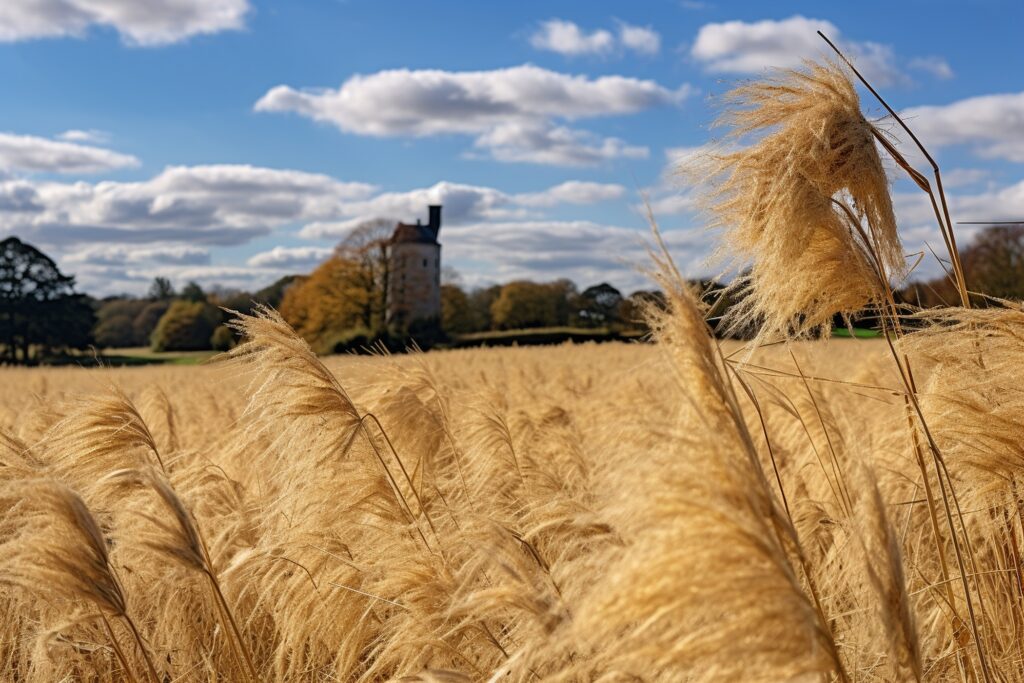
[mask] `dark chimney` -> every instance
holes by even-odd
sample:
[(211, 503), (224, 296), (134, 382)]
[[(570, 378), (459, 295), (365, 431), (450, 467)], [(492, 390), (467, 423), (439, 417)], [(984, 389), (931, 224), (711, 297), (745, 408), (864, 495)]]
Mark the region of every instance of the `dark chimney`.
[(441, 226), (441, 213), (442, 205), (429, 205), (429, 220), (428, 227), (432, 232), (436, 240)]

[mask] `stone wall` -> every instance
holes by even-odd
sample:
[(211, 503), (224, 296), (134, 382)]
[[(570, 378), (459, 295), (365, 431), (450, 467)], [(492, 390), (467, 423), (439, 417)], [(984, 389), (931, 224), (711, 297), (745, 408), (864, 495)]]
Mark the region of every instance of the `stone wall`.
[(410, 243), (399, 243), (391, 246), (391, 268), (389, 284), (389, 306), (388, 319), (389, 323), (406, 324), (418, 319), (439, 318), (441, 311), (440, 282), (440, 246), (436, 244)]

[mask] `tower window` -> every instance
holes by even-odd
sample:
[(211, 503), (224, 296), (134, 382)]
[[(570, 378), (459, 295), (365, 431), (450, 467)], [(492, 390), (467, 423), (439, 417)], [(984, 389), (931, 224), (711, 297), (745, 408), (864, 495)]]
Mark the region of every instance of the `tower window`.
[(423, 267), (427, 267), (428, 263), (428, 261), (425, 257), (423, 260)]

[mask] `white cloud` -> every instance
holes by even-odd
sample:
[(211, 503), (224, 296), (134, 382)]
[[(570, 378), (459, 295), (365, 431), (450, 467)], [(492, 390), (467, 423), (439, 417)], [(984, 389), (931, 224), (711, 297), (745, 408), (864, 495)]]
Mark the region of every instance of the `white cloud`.
[(155, 264), (189, 266), (210, 264), (210, 251), (204, 248), (175, 244), (167, 244), (156, 246), (139, 247), (115, 244), (101, 244), (88, 246), (68, 253), (62, 260), (70, 263), (97, 266), (126, 266), (134, 264), (155, 263)]
[(93, 129), (87, 130), (71, 129), (58, 134), (57, 138), (68, 142), (79, 143), (106, 144), (110, 139), (110, 135), (106, 132)]
[(608, 137), (604, 138), (585, 131), (576, 130), (561, 126), (552, 126), (542, 122), (514, 122), (497, 126), (478, 137), (474, 144), (474, 148), (487, 150), (495, 160), (507, 162), (523, 162), (561, 166), (592, 166), (602, 162), (619, 158), (641, 159), (649, 157), (648, 147), (630, 145), (618, 138)]
[(149, 284), (156, 276), (165, 277), (178, 284), (193, 281), (208, 289), (215, 286), (251, 291), (268, 285), (275, 277), (285, 274), (284, 272), (271, 272), (266, 269), (214, 264), (203, 266), (175, 267), (163, 267), (152, 269), (128, 269), (123, 273), (126, 280)]
[(947, 80), (954, 77), (954, 73), (951, 67), (945, 59), (935, 56), (913, 58), (909, 62), (909, 67), (915, 69), (926, 72), (935, 77), (940, 79)]
[(50, 37), (83, 36), (91, 26), (108, 27), (118, 31), (127, 44), (142, 46), (157, 46), (178, 42), (191, 36), (243, 28), (245, 16), (250, 9), (248, 0), (6, 0), (0, 4), (0, 41), (8, 42)]
[(864, 75), (876, 85), (889, 85), (908, 81), (906, 75), (896, 66), (893, 51), (890, 46), (868, 41), (863, 42), (843, 40), (837, 27), (829, 21), (796, 15), (783, 20), (765, 20), (753, 22), (733, 21), (705, 24), (699, 31), (691, 50), (691, 56), (713, 72), (726, 73), (760, 73), (769, 67), (788, 68), (799, 67), (804, 59), (835, 55), (815, 32), (821, 30), (840, 46)]
[(942, 173), (943, 186), (947, 189), (952, 188), (975, 185), (987, 179), (991, 176), (991, 172), (985, 169), (969, 168), (956, 168)]
[(609, 30), (599, 29), (588, 32), (573, 22), (561, 19), (553, 19), (541, 23), (539, 27), (529, 38), (531, 45), (537, 49), (551, 51), (567, 56), (594, 55), (607, 55), (618, 47), (648, 55), (655, 55), (661, 50), (661, 35), (649, 26), (636, 26), (621, 21), (617, 22), (618, 36), (613, 35)]
[(63, 183), (16, 180), (0, 182), (0, 233), (18, 231), (23, 236), (43, 244), (62, 246), (85, 243), (127, 243), (182, 242), (190, 244), (239, 244), (287, 223), (331, 219), (343, 214), (344, 205), (373, 195), (375, 187), (362, 183), (345, 183), (324, 175), (240, 165), (213, 165), (186, 167), (169, 167), (152, 179), (136, 182)]
[[(340, 239), (346, 236), (355, 228), (362, 224), (366, 219), (366, 217), (360, 216), (358, 217), (337, 221), (314, 221), (304, 226), (299, 232), (299, 236), (305, 239)], [(395, 218), (395, 222), (401, 219)]]
[(175, 265), (145, 264), (104, 265), (73, 263), (69, 261), (70, 269), (75, 276), (78, 289), (98, 297), (128, 293), (139, 295), (145, 293), (155, 277), (165, 277), (179, 287), (190, 281), (195, 281), (207, 290), (217, 287), (250, 291), (254, 291), (266, 286), (290, 271), (218, 264), (194, 265)]
[(606, 30), (598, 30), (588, 33), (572, 22), (558, 19), (552, 19), (541, 24), (537, 31), (530, 36), (530, 43), (536, 49), (552, 51), (565, 55), (573, 56), (587, 54), (599, 54), (606, 53), (613, 49), (615, 40), (612, 34)]
[(665, 163), (658, 182), (644, 190), (643, 200), (633, 205), (633, 210), (638, 214), (646, 217), (649, 210), (658, 222), (667, 216), (676, 216), (696, 213), (699, 209), (695, 188), (688, 186), (687, 177), (680, 174), (679, 170), (695, 162), (703, 155), (723, 150), (723, 143), (710, 143), (702, 146), (668, 148), (664, 150)]
[(651, 55), (657, 54), (661, 48), (661, 35), (649, 26), (637, 26), (628, 24), (624, 22), (619, 22), (619, 40), (624, 47), (642, 54)]
[(959, 144), (970, 145), (975, 153), (984, 158), (995, 158), (1024, 163), (1024, 92), (979, 96), (957, 101), (947, 105), (911, 107), (903, 112), (903, 118), (928, 148)]
[(311, 269), (331, 256), (333, 249), (317, 247), (290, 247), (276, 246), (270, 250), (258, 253), (248, 259), (247, 264), (252, 267), (261, 268), (268, 268), (282, 270), (307, 270)]
[(366, 76), (353, 76), (337, 89), (295, 90), (288, 86), (277, 86), (266, 93), (255, 105), (256, 111), (293, 112), (335, 125), (346, 132), (377, 136), (422, 136), (446, 133), (477, 134), (513, 120), (575, 119), (636, 113), (649, 108), (681, 102), (690, 92), (688, 87), (672, 91), (652, 81), (620, 76), (604, 76), (592, 79), (555, 72), (531, 64), (490, 71), (390, 70)]
[[(284, 84), (273, 88), (255, 103), (256, 112), (291, 112), (333, 125), (344, 132), (381, 137), (419, 137), (443, 134), (463, 134), (477, 137), (477, 148), (487, 150), (501, 160), (562, 164), (596, 163), (603, 159), (640, 156), (642, 148), (633, 147), (613, 138), (605, 138), (557, 125), (555, 121), (634, 114), (654, 107), (679, 104), (694, 91), (687, 84), (673, 91), (653, 81), (617, 76), (590, 78), (560, 73), (529, 65), (488, 71), (390, 70), (364, 76), (353, 76), (336, 89), (297, 90)], [(560, 152), (547, 153), (536, 145), (559, 144)]]
[(515, 195), (515, 202), (523, 206), (536, 207), (551, 207), (561, 204), (590, 204), (619, 199), (625, 195), (627, 189), (621, 185), (581, 181), (567, 181), (540, 192)]
[(445, 225), (464, 223), (469, 221), (507, 218), (514, 215), (516, 210), (508, 194), (494, 188), (442, 181), (430, 187), (401, 192), (385, 192), (361, 202), (349, 202), (344, 210), (347, 215), (367, 219), (378, 217), (394, 217), (408, 221), (426, 217), (425, 213), (427, 205), (438, 204), (443, 206), (442, 220)]
[(121, 245), (121, 252), (103, 251), (126, 263), (142, 246), (180, 244), (204, 250), (204, 245), (238, 245), (281, 228), (304, 223), (300, 236), (311, 238), (343, 237), (359, 221), (380, 217), (409, 221), (424, 218), (428, 204), (442, 204), (445, 226), (477, 221), (525, 219), (535, 208), (569, 204), (589, 204), (621, 197), (625, 189), (617, 185), (572, 180), (538, 192), (510, 194), (494, 188), (447, 182), (403, 192), (381, 192), (374, 186), (305, 172), (239, 165), (171, 166), (148, 180), (129, 182), (68, 183), (14, 179), (0, 181), (0, 235), (15, 232), (28, 240), (68, 252), (86, 245)]
[(648, 207), (656, 220), (660, 220), (665, 216), (673, 216), (692, 213), (699, 208), (696, 199), (693, 195), (679, 191), (669, 191), (650, 196), (646, 204), (640, 204), (635, 207), (637, 211), (646, 214)]
[[(642, 273), (650, 264), (647, 248), (649, 234), (646, 229), (603, 224), (590, 221), (562, 221), (538, 220), (474, 224), (451, 228), (444, 250), (446, 262), (468, 261), (483, 266), (475, 273), (465, 273), (468, 283), (501, 282), (521, 278), (544, 280), (567, 277), (584, 287), (606, 280), (627, 291), (652, 285)], [(664, 237), (687, 274), (699, 275), (704, 273), (703, 262), (709, 250), (709, 241), (703, 230), (665, 230)]]
[[(1024, 220), (1024, 180), (1010, 185), (975, 193), (963, 194), (947, 193), (951, 213), (954, 221), (991, 221)], [(935, 223), (933, 210), (927, 195), (921, 192), (895, 193), (894, 200), (898, 217), (904, 225), (914, 225)], [(959, 235), (960, 230), (959, 226), (954, 226)]]
[(75, 173), (92, 173), (139, 166), (139, 161), (134, 156), (114, 152), (106, 149), (28, 135), (21, 135), (9, 133), (0, 133), (0, 171), (14, 172)]

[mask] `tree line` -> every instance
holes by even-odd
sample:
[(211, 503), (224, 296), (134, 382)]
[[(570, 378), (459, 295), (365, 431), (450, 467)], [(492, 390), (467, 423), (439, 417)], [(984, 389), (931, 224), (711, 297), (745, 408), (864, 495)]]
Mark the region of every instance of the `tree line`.
[[(994, 304), (991, 298), (1018, 301), (1024, 301), (1024, 225), (1018, 224), (989, 226), (978, 233), (966, 248), (959, 251), (973, 305), (985, 306)], [(903, 301), (920, 307), (953, 306), (960, 304), (959, 294), (950, 277), (942, 276), (930, 280), (914, 282), (901, 289), (898, 294)]]
[[(385, 246), (391, 225), (373, 221), (353, 231), (332, 256), (307, 275), (288, 276), (255, 293), (214, 287), (209, 291), (190, 281), (179, 291), (165, 278), (155, 278), (145, 296), (117, 296), (96, 300), (76, 291), (74, 277), (62, 273), (50, 256), (13, 236), (0, 241), (0, 364), (34, 364), (92, 348), (110, 349), (147, 346), (156, 351), (226, 350), (239, 341), (226, 323), (230, 315), (224, 309), (250, 313), (258, 303), (274, 307), (320, 353), (363, 349), (377, 344), (398, 351), (414, 341), (425, 348), (463, 334), (560, 327), (604, 329), (610, 332), (644, 331), (642, 308), (663, 302), (660, 291), (640, 290), (627, 295), (605, 282), (580, 289), (567, 278), (546, 282), (523, 280), (473, 289), (463, 288), (450, 270), (441, 285), (442, 310), (440, 319), (397, 328), (387, 323), (389, 265)], [(982, 230), (960, 253), (973, 298), (981, 305), (996, 305), (995, 299), (1024, 301), (1024, 225), (997, 225)], [(958, 304), (958, 295), (947, 277), (911, 283), (897, 293), (902, 302), (924, 307)], [(707, 281), (696, 283), (711, 304), (716, 302), (722, 286)], [(716, 306), (717, 315), (735, 301)]]
[(100, 348), (150, 347), (154, 351), (228, 350), (237, 340), (234, 333), (227, 325), (231, 314), (225, 309), (249, 313), (257, 303), (275, 307), (280, 304), (281, 296), (294, 277), (283, 278), (270, 286), (256, 292), (249, 292), (216, 288), (208, 292), (195, 282), (189, 282), (178, 292), (167, 278), (157, 277), (153, 281), (146, 296), (140, 297), (122, 296), (105, 298), (95, 303), (96, 323), (93, 329), (93, 343)]

